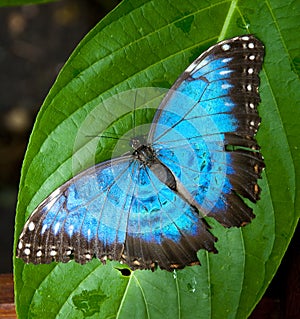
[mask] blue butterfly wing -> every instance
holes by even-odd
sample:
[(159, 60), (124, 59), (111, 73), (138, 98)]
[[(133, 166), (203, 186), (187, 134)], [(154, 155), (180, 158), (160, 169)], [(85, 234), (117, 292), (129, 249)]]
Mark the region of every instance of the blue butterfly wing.
[(156, 264), (165, 269), (169, 270), (198, 262), (196, 252), (202, 248), (215, 252), (214, 244), (215, 238), (208, 230), (205, 221), (199, 219), (198, 214), (193, 208), (157, 178), (149, 168), (141, 166), (139, 162), (129, 155), (94, 166), (79, 174), (60, 187), (42, 202), (32, 214), (26, 223), (19, 240), (17, 255), (28, 263), (49, 263), (53, 261), (68, 262), (71, 258), (80, 263), (84, 263), (96, 256), (104, 262), (107, 258), (126, 262), (134, 269), (154, 268)]
[(23, 258), (26, 263), (49, 263), (55, 260), (65, 262), (74, 259), (78, 262), (83, 263), (92, 258), (95, 253), (100, 259), (109, 253), (114, 257), (119, 256), (122, 252), (126, 229), (124, 224), (127, 219), (126, 211), (121, 212), (121, 208), (126, 202), (122, 192), (117, 191), (115, 179), (122, 180), (129, 166), (128, 160), (125, 156), (122, 160), (116, 160), (99, 164), (84, 171), (71, 179), (48, 196), (35, 210), (28, 219), (20, 236), (17, 253), (18, 257)]
[(176, 176), (181, 183), (178, 190), (184, 198), (188, 196), (192, 198), (191, 204), (196, 206), (201, 216), (212, 216), (226, 227), (243, 225), (251, 221), (254, 216), (251, 208), (246, 205), (241, 196), (245, 197), (254, 202), (258, 200), (260, 191), (257, 181), (260, 177), (264, 164), (256, 141), (254, 137), (260, 123), (260, 118), (257, 111), (257, 105), (261, 101), (258, 93), (259, 79), (258, 74), (262, 66), (264, 48), (261, 42), (251, 35), (247, 35), (224, 41), (210, 48), (191, 64), (175, 83), (162, 102), (155, 116), (150, 132), (148, 141), (156, 151), (158, 159), (168, 167)]

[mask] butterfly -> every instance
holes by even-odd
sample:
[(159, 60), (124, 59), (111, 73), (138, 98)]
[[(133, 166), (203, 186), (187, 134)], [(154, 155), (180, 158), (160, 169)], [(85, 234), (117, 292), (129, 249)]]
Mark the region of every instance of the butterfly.
[(252, 35), (243, 35), (217, 43), (199, 56), (180, 76), (164, 97), (155, 114), (147, 136), (135, 136), (130, 140), (131, 152), (93, 166), (78, 174), (50, 194), (33, 212), (25, 224), (17, 245), (17, 257), (28, 263), (68, 262), (72, 260), (82, 264), (98, 257), (104, 264), (108, 258), (128, 264), (131, 269), (154, 269), (158, 266), (169, 271), (198, 263), (197, 251), (201, 249), (216, 253), (215, 243), (217, 239), (211, 232), (207, 217), (214, 218), (225, 227), (244, 226), (254, 218), (253, 211), (242, 198), (246, 198), (255, 203), (259, 199), (260, 189), (257, 183), (265, 166), (255, 136), (261, 121), (257, 109), (260, 99), (258, 89), (260, 80), (258, 75), (263, 65), (264, 45)]

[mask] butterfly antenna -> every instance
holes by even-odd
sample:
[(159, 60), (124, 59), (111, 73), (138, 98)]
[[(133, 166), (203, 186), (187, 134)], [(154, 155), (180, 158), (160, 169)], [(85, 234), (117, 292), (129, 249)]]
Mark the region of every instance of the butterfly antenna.
[[(112, 139), (117, 140), (129, 142), (130, 140), (129, 138), (125, 138), (119, 137), (117, 134), (111, 133), (108, 134), (106, 133), (102, 135), (87, 135), (87, 137), (89, 137), (96, 138), (94, 137), (103, 138)], [(110, 134), (112, 135), (109, 135)]]
[(134, 137), (136, 137), (136, 133), (137, 135), (136, 130), (136, 111), (137, 95), (137, 89), (135, 92), (134, 102), (133, 117), (133, 127)]

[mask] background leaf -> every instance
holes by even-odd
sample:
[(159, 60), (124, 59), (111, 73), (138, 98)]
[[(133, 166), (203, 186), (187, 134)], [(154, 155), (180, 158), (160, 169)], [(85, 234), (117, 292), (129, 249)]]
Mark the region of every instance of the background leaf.
[[(261, 94), (262, 102), (259, 108), (262, 124), (257, 137), (265, 158), (266, 168), (261, 182), (262, 198), (253, 208), (257, 217), (250, 225), (241, 229), (225, 229), (212, 220), (213, 232), (219, 239), (217, 246), (220, 254), (212, 255), (200, 250), (199, 257), (203, 266), (195, 266), (173, 273), (162, 271), (135, 271), (129, 276), (122, 275), (117, 262), (110, 262), (104, 267), (97, 259), (83, 266), (75, 263), (42, 265), (26, 265), (20, 260), (15, 260), (16, 301), (19, 318), (65, 318), (126, 318), (247, 318), (269, 284), (277, 269), (294, 231), (299, 217), (299, 186), (300, 144), (299, 140), (300, 96), (300, 49), (297, 32), (300, 15), (300, 1), (289, 1), (284, 4), (280, 0), (258, 1), (196, 1), (125, 0), (96, 26), (80, 43), (61, 72), (45, 101), (38, 116), (32, 133), (23, 165), (16, 219), (16, 241), (25, 221), (36, 206), (55, 189), (77, 172), (92, 164), (110, 158), (114, 145), (114, 140), (103, 138), (95, 147), (95, 135), (86, 134), (86, 138), (78, 141), (78, 132), (88, 115), (104, 101), (117, 93), (140, 87), (169, 87), (194, 58), (211, 45), (226, 38), (252, 32), (265, 44), (266, 55), (261, 77)], [(107, 128), (102, 125), (110, 114), (120, 111), (122, 104), (108, 108), (103, 104), (102, 117), (94, 119), (99, 127), (96, 135), (103, 136), (108, 129), (117, 132), (132, 122), (130, 118), (120, 119)]]
[(8, 6), (12, 6), (27, 5), (38, 4), (52, 2), (59, 1), (57, 0), (0, 0), (0, 7)]

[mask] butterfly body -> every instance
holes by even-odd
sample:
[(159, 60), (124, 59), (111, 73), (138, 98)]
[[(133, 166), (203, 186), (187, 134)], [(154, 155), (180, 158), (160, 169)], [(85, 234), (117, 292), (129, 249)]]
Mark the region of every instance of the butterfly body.
[(257, 202), (260, 190), (257, 182), (265, 165), (254, 137), (260, 122), (256, 107), (260, 100), (258, 93), (259, 78), (258, 73), (261, 68), (264, 50), (262, 44), (252, 36), (242, 36), (221, 42), (205, 52), (188, 67), (166, 95), (156, 112), (147, 138), (141, 136), (133, 137), (130, 141), (132, 152), (96, 165), (75, 176), (47, 197), (34, 211), (25, 225), (18, 244), (17, 256), (26, 262), (43, 263), (58, 261), (66, 262), (72, 259), (83, 264), (95, 257), (102, 260), (111, 259), (126, 262), (133, 269), (153, 269), (157, 265), (164, 269), (169, 270), (199, 263), (196, 252), (200, 249), (216, 252), (214, 245), (215, 240), (204, 217), (210, 215), (226, 227), (239, 226), (249, 223), (254, 216), (251, 208), (246, 205), (241, 196)]

